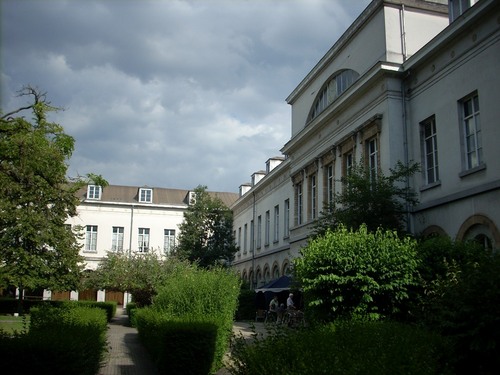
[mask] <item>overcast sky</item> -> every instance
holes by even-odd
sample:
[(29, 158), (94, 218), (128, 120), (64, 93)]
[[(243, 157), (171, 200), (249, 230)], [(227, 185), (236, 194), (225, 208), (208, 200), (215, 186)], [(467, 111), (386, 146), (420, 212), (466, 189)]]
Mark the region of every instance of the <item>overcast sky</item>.
[(190, 189), (204, 184), (212, 191), (237, 191), (241, 184), (250, 181), (251, 174), (264, 168), (267, 158), (280, 155), (280, 149), (290, 138), (291, 109), (286, 98), (368, 4), (370, 0), (206, 0), (202, 1), (132, 0), (1, 0), (1, 108), (4, 113), (28, 103), (14, 96), (23, 85), (32, 85), (46, 92), (51, 103), (65, 110), (50, 117), (76, 139), (75, 151), (69, 163), (69, 175), (102, 174), (110, 184)]

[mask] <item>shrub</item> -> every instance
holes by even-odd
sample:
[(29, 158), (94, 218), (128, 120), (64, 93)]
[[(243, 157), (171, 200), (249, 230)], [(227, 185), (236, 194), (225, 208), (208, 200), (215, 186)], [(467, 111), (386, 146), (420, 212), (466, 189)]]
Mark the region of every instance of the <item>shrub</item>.
[(184, 321), (171, 317), (160, 311), (149, 308), (137, 309), (136, 321), (141, 340), (154, 360), (160, 374), (180, 375), (197, 374), (209, 374), (213, 364), (216, 347), (217, 333), (218, 327), (212, 323), (193, 321)]
[(361, 375), (368, 374), (372, 375), (401, 374), (409, 375), (442, 374), (449, 374), (445, 361), (447, 350), (446, 342), (440, 336), (417, 327), (393, 322), (339, 321), (334, 324), (323, 326), (316, 326), (312, 329), (278, 331), (265, 338), (257, 338), (250, 343), (242, 338), (235, 339), (232, 352), (232, 360), (229, 371), (233, 374), (258, 375), (262, 374), (281, 373), (292, 375), (313, 375), (322, 374)]
[(42, 308), (32, 308), (30, 328), (29, 333), (13, 337), (0, 339), (0, 358), (2, 365), (2, 370), (7, 373), (24, 374), (38, 373), (41, 369), (52, 374), (72, 374), (91, 375), (96, 374), (101, 365), (106, 348), (106, 329), (107, 325), (105, 313), (98, 309), (77, 307), (66, 309), (57, 309), (46, 306)]
[(500, 254), (491, 254), (475, 243), (453, 241), (448, 238), (434, 238), (422, 242), (419, 246), (419, 256), (423, 259), (421, 268), (422, 282), (420, 293), (416, 299), (419, 309), (415, 308), (416, 319), (421, 323), (453, 340), (455, 351), (454, 355), (457, 374), (485, 374), (496, 373), (500, 365), (500, 291)]
[(341, 226), (334, 231), (328, 230), (324, 236), (311, 240), (307, 246), (301, 250), (301, 257), (294, 259), (295, 274), (297, 281), (302, 285), (305, 302), (313, 318), (324, 321), (332, 321), (338, 318), (362, 317), (375, 320), (398, 313), (405, 300), (409, 298), (408, 289), (416, 283), (417, 260), (415, 253), (416, 242), (409, 238), (400, 239), (396, 232), (378, 230), (371, 234), (364, 225), (354, 232)]
[[(216, 325), (217, 331), (214, 359), (212, 365), (212, 371), (218, 370), (222, 365), (223, 357), (227, 350), (232, 332), (233, 319), (237, 306), (237, 300), (240, 289), (239, 278), (233, 273), (225, 269), (216, 268), (208, 270), (190, 266), (186, 266), (178, 268), (170, 274), (166, 283), (159, 291), (153, 302), (152, 308), (160, 313), (161, 317), (152, 319), (153, 323), (155, 319), (160, 322), (164, 319), (194, 323), (210, 323)], [(138, 329), (141, 335), (140, 311), (138, 311), (136, 318)], [(197, 340), (195, 335), (192, 340)], [(188, 362), (186, 368), (190, 367)]]

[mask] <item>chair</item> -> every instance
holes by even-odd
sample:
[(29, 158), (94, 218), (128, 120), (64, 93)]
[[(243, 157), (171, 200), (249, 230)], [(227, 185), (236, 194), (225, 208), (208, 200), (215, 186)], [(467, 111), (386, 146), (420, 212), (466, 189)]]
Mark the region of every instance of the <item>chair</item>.
[(255, 321), (258, 322), (260, 318), (264, 323), (266, 321), (267, 317), (267, 311), (265, 310), (259, 309), (256, 312), (256, 314)]

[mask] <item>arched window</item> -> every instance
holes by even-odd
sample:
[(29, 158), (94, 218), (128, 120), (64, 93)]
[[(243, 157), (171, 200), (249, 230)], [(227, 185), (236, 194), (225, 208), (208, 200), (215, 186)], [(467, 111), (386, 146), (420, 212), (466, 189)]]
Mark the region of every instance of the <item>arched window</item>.
[(359, 76), (359, 74), (353, 70), (347, 69), (336, 73), (326, 83), (319, 92), (309, 114), (307, 122), (311, 121), (316, 117), (330, 104), (334, 101), (356, 81)]

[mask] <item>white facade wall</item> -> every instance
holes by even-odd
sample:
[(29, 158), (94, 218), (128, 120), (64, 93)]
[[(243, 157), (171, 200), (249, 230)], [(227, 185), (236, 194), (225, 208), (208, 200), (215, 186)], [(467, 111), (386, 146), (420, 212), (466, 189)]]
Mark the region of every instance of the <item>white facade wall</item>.
[[(345, 172), (346, 156), (352, 152), (356, 163), (367, 157), (367, 141), (376, 139), (378, 150), (378, 166), (385, 174), (398, 162), (423, 162), (420, 123), (433, 114), (437, 123), (440, 183), (432, 187), (424, 186), (420, 174), (408, 182), (419, 193), (420, 203), (410, 217), (408, 229), (416, 234), (442, 233), (458, 239), (488, 237), (493, 248), (500, 248), (498, 201), (500, 197), (500, 150), (496, 144), (500, 134), (497, 105), (499, 48), (499, 3), (491, 0), (482, 0), (450, 26), (444, 1), (390, 1), (374, 0), (288, 97), (287, 101), (292, 107), (292, 137), (281, 150), (286, 157), (288, 180), (280, 184), (280, 189), (259, 189), (260, 182), (234, 204), (235, 228), (252, 220), (254, 208), (261, 214), (286, 196), (290, 199), (290, 237), (283, 243), (289, 247), (270, 252), (240, 254), (234, 266), (248, 279), (249, 269), (262, 270), (274, 262), (280, 252), (293, 258), (306, 243), (314, 221), (312, 216), (311, 181), (315, 177), (317, 189), (316, 210), (322, 210), (326, 201), (326, 169), (333, 164), (336, 192), (340, 187), (339, 180)], [(485, 165), (470, 173), (463, 170), (463, 139), (459, 123), (458, 101), (475, 91), (479, 94)], [(360, 76), (346, 91), (309, 122), (309, 115), (316, 98), (328, 80), (344, 69), (354, 69)], [(297, 223), (297, 186), (302, 187), (302, 223)], [(283, 178), (283, 174), (267, 175), (261, 182), (271, 186), (274, 178)], [(256, 198), (255, 206), (250, 203), (254, 193)]]

